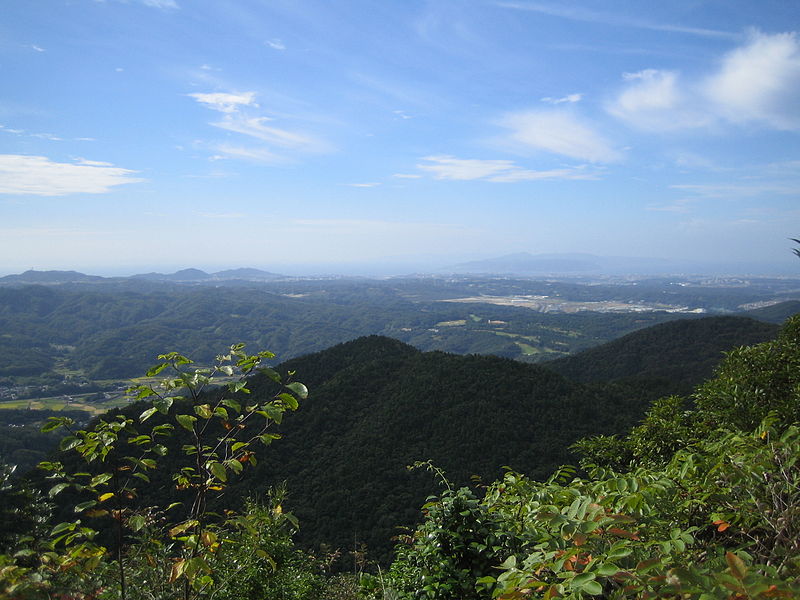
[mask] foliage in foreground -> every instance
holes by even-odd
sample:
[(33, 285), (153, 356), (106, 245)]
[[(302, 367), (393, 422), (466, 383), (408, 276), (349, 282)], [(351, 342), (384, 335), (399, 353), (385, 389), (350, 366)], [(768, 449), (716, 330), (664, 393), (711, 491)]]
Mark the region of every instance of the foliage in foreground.
[(800, 597), (800, 432), (797, 413), (800, 406), (800, 315), (788, 321), (777, 341), (731, 352), (715, 376), (695, 393), (696, 408), (689, 410), (676, 397), (660, 401), (627, 439), (595, 438), (578, 444), (586, 456), (583, 477), (566, 467), (542, 483), (513, 472), (486, 488), (481, 499), (468, 489), (449, 489), (423, 507), (424, 521), (410, 537), (398, 546), (398, 557), (388, 576), (392, 586), (404, 598), (444, 599), (607, 598), (767, 599)]
[[(213, 513), (208, 506), (211, 498), (221, 496), (229, 482), (249, 465), (256, 465), (256, 445), (267, 445), (280, 436), (269, 429), (308, 395), (304, 384), (286, 381), (279, 373), (261, 364), (271, 353), (246, 354), (242, 345), (234, 345), (209, 368), (194, 368), (190, 359), (176, 353), (160, 355), (161, 362), (146, 373), (150, 378), (166, 374), (157, 384), (141, 384), (131, 389), (135, 398), (146, 402), (137, 420), (123, 414), (109, 414), (87, 429), (75, 429), (70, 418), (52, 418), (44, 430), (66, 429), (68, 435), (61, 440), (61, 450), (79, 456), (79, 462), (44, 462), (40, 466), (51, 474), (50, 498), (73, 493), (75, 518), (52, 525), (48, 536), (17, 535), (5, 544), (9, 554), (0, 555), (0, 581), (6, 593), (16, 598), (45, 598), (54, 593), (79, 598), (240, 598), (233, 590), (253, 588), (255, 598), (286, 577), (292, 578), (295, 597), (309, 597), (311, 589), (321, 587), (310, 560), (300, 560), (289, 542), (296, 523), (291, 515), (283, 512), (279, 498), (266, 505), (251, 503), (244, 513)], [(137, 504), (140, 488), (150, 484), (152, 475), (165, 467), (158, 462), (169, 450), (163, 441), (180, 433), (182, 459), (172, 462), (171, 482), (182, 501), (166, 506), (143, 507)], [(269, 397), (250, 394), (246, 379), (258, 371), (274, 381), (279, 391)], [(203, 395), (205, 389), (224, 380), (222, 392)], [(114, 533), (108, 548), (99, 542), (101, 531)], [(161, 424), (139, 428), (156, 414), (162, 415)], [(24, 500), (25, 493), (8, 491), (8, 499)]]

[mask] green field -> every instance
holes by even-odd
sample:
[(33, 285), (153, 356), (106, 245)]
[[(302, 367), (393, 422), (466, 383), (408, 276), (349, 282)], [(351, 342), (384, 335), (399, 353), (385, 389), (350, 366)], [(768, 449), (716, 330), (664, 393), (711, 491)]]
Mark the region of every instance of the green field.
[(0, 402), (0, 410), (9, 409), (24, 409), (39, 410), (46, 409), (55, 411), (74, 410), (80, 410), (95, 415), (103, 414), (111, 409), (127, 405), (129, 401), (126, 396), (121, 395), (102, 401), (87, 402), (86, 398), (94, 394), (72, 396), (73, 400), (69, 401), (65, 400), (63, 396), (45, 398), (25, 399), (5, 401)]

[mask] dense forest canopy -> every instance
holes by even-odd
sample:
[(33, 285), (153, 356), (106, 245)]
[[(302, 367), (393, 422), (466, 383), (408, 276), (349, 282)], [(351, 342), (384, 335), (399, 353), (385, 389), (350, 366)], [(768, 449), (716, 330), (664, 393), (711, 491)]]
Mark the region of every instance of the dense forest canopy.
[[(800, 591), (797, 538), (800, 526), (793, 508), (800, 499), (799, 444), (800, 316), (787, 322), (777, 339), (731, 351), (716, 372), (689, 397), (667, 396), (648, 409), (618, 380), (580, 385), (545, 369), (498, 358), (424, 353), (385, 337), (364, 338), (270, 369), (254, 380), (229, 380), (224, 389), (202, 391), (207, 378), (256, 368), (259, 362), (243, 353), (220, 357), (214, 371), (197, 370), (178, 355), (167, 355), (151, 376), (167, 376), (166, 387), (140, 386), (141, 403), (106, 417), (66, 438), (62, 463), (49, 466), (57, 477), (44, 485), (64, 511), (49, 522), (47, 500), (32, 485), (4, 478), (2, 493), (14, 517), (4, 539), (3, 583), (22, 597), (36, 598), (55, 588), (87, 598), (103, 589), (116, 598), (124, 577), (151, 581), (162, 597), (279, 597), (333, 597), (460, 598), (587, 597), (790, 598)], [(332, 537), (352, 529), (355, 514), (374, 511), (379, 520), (366, 527), (398, 539), (393, 560), (359, 544), (350, 556), (357, 576), (334, 575), (329, 566), (344, 551), (298, 550), (297, 542), (308, 548), (308, 534), (298, 537), (291, 509), (300, 517), (300, 530)], [(378, 453), (390, 458), (408, 440), (415, 455), (434, 459), (423, 465), (446, 487), (424, 506), (420, 524), (407, 537), (390, 531), (424, 501), (411, 490), (426, 479), (424, 469), (388, 476), (383, 484), (368, 475), (388, 471)], [(269, 445), (262, 454), (224, 432), (242, 431), (243, 439), (254, 440), (247, 420), (241, 430), (225, 425), (258, 411), (266, 419)], [(133, 466), (149, 483), (113, 489), (114, 472)], [(581, 471), (557, 467), (567, 446), (580, 437)], [(178, 484), (183, 504), (162, 512), (170, 500), (156, 492)], [(193, 438), (230, 439), (229, 452), (189, 442)], [(305, 367), (312, 394), (284, 377)], [(480, 486), (461, 487), (483, 462), (490, 466)], [(181, 465), (180, 456), (193, 457), (192, 446), (206, 457), (188, 472)], [(112, 516), (122, 537), (107, 537), (102, 521)], [(504, 476), (492, 470), (488, 454), (511, 468)], [(188, 390), (191, 401), (167, 399), (172, 388)], [(367, 568), (373, 560), (392, 563), (388, 573)], [(235, 503), (245, 488), (263, 500)], [(368, 501), (397, 497), (406, 509)], [(750, 335), (747, 320), (721, 321), (728, 327), (744, 324), (743, 335)], [(329, 512), (340, 492), (347, 509)], [(139, 597), (144, 592), (128, 585), (124, 597)], [(305, 447), (310, 453), (305, 462), (291, 463)], [(264, 504), (263, 489), (272, 483), (275, 492)], [(130, 496), (114, 510), (111, 503), (118, 494)], [(597, 372), (594, 360), (586, 360), (587, 373)], [(204, 489), (203, 503), (188, 502)], [(288, 482), (288, 499), (282, 494), (281, 478)], [(244, 405), (266, 401), (252, 413)], [(701, 332), (711, 325), (691, 320)], [(355, 478), (340, 469), (352, 464)], [(612, 364), (611, 377), (622, 374)]]

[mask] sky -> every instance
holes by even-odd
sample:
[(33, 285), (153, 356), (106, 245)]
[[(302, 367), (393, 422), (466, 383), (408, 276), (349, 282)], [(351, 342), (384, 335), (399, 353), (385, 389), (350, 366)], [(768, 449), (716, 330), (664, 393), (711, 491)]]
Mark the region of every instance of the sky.
[(380, 264), (390, 270), (423, 269), (518, 252), (660, 257), (800, 272), (789, 238), (800, 238), (800, 4), (791, 0), (557, 1), (505, 0), (4, 0), (0, 28), (0, 275), (26, 270), (73, 269), (92, 274), (256, 267), (289, 274), (302, 271), (337, 272)]

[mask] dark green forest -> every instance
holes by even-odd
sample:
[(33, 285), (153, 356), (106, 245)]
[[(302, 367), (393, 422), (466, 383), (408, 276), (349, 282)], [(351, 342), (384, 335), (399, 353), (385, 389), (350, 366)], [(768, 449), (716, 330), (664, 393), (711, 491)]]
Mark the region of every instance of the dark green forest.
[[(60, 453), (44, 463), (45, 470), (24, 480), (3, 472), (2, 582), (11, 598), (44, 598), (67, 593), (76, 598), (523, 598), (527, 597), (792, 598), (798, 593), (798, 519), (793, 509), (800, 497), (800, 474), (797, 469), (800, 374), (800, 322), (795, 317), (780, 330), (750, 319), (721, 317), (674, 322), (646, 329), (570, 359), (568, 378), (547, 366), (526, 364), (500, 357), (423, 352), (394, 339), (368, 336), (270, 367), (271, 353), (248, 355), (240, 345), (201, 368), (175, 353), (165, 355), (133, 392), (139, 402), (83, 425), (62, 414), (48, 422), (49, 435), (65, 432)], [(692, 393), (653, 399), (639, 393), (646, 381), (660, 378)]]

